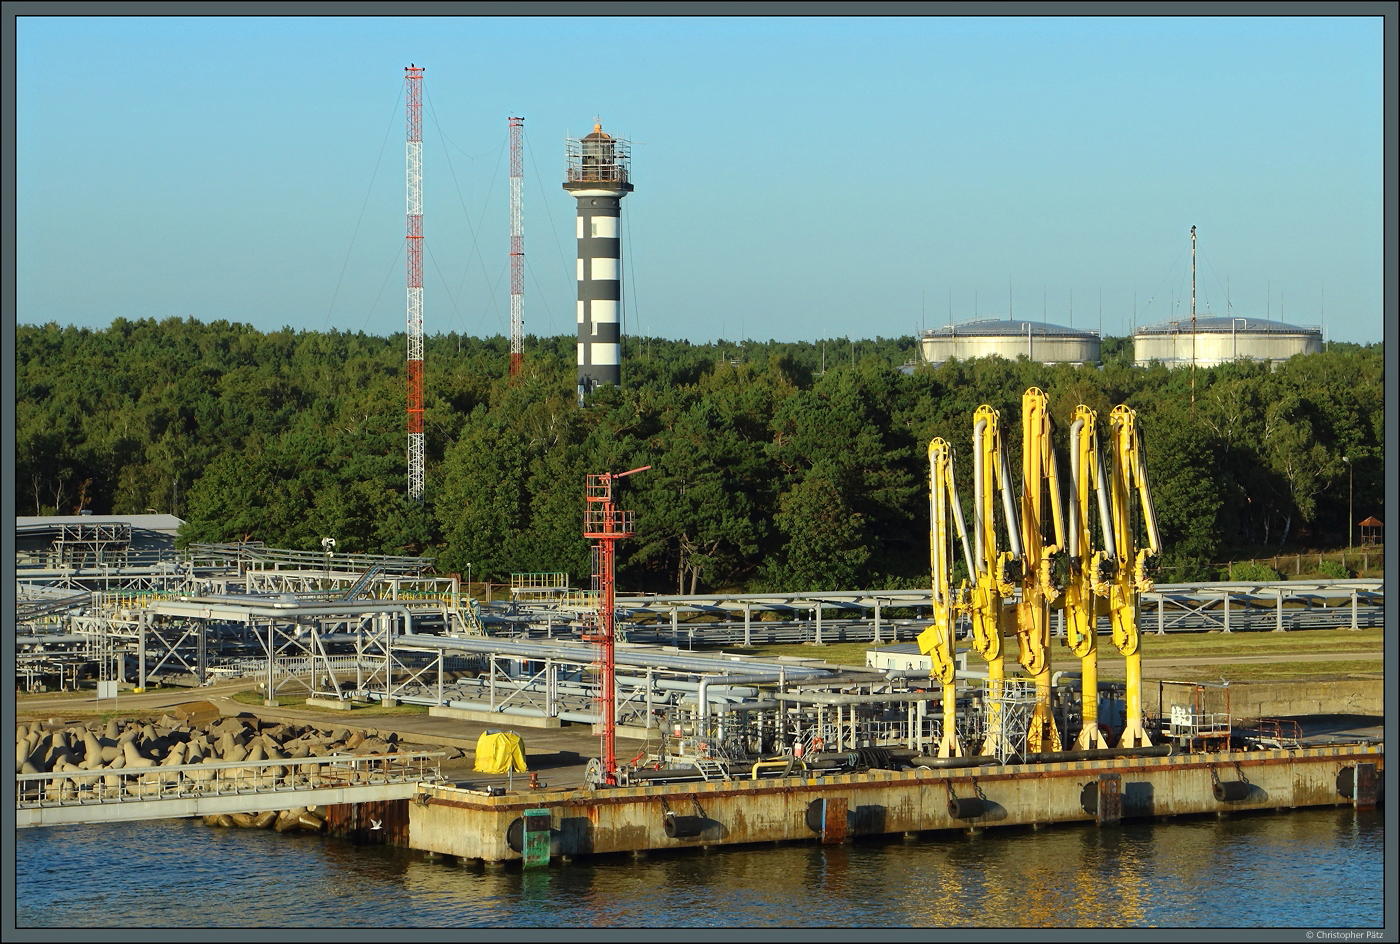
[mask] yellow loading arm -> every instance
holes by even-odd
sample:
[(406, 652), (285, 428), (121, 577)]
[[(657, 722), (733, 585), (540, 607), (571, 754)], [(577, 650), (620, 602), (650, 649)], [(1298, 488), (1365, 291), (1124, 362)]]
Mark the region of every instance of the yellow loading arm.
[(937, 437), (929, 443), (928, 454), (930, 469), (930, 544), (932, 624), (918, 636), (920, 651), (932, 658), (931, 675), (943, 684), (943, 728), (938, 757), (963, 757), (963, 749), (956, 730), (955, 623), (959, 612), (965, 608), (966, 584), (955, 595), (952, 584), (951, 520), (956, 526), (970, 573), (975, 572), (953, 476), (950, 444)]
[[(1070, 577), (1064, 591), (1063, 609), (1065, 620), (1067, 646), (1081, 661), (1082, 727), (1074, 745), (1075, 750), (1106, 748), (1108, 735), (1098, 722), (1097, 673), (1097, 617), (1109, 614), (1108, 602), (1115, 565), (1114, 544), (1104, 469), (1100, 458), (1095, 411), (1081, 404), (1076, 408), (1070, 431), (1071, 519), (1067, 530)], [(1094, 551), (1090, 525), (1094, 506), (1098, 511), (1105, 550)], [(1097, 500), (1091, 500), (1091, 491)]]
[[(1020, 663), (1036, 683), (1037, 701), (1027, 735), (1027, 749), (1031, 752), (1059, 752), (1061, 744), (1053, 713), (1049, 637), (1049, 609), (1061, 596), (1052, 571), (1052, 558), (1064, 548), (1065, 540), (1057, 471), (1046, 394), (1033, 386), (1023, 395), (1022, 412), (1023, 423), (1021, 529), (1024, 568), (1021, 577), (1021, 600), (1017, 608), (1017, 631)], [(1046, 544), (1044, 492), (1049, 491), (1050, 521), (1053, 533), (1051, 543)]]
[[(1148, 572), (1148, 560), (1160, 553), (1160, 540), (1149, 491), (1135, 411), (1121, 404), (1109, 415), (1112, 460), (1111, 481), (1112, 531), (1120, 564), (1113, 578), (1109, 605), (1114, 644), (1125, 657), (1127, 719), (1118, 747), (1148, 746), (1152, 743), (1142, 725), (1141, 637), (1138, 628), (1140, 593), (1152, 590), (1153, 582)], [(1134, 495), (1141, 513), (1148, 546), (1138, 549), (1131, 524)]]
[[(1012, 617), (1005, 601), (1014, 591), (1022, 567), (1019, 527), (1006, 469), (1007, 465), (998, 412), (985, 403), (974, 412), (973, 445), (974, 520), (973, 526), (975, 551), (969, 571), (973, 578), (967, 605), (971, 620), (973, 649), (986, 661), (990, 693), (999, 695), (1004, 675), (1003, 634)], [(999, 705), (993, 701), (987, 712), (987, 734), (980, 748), (980, 754), (1003, 756), (1007, 753)], [(995, 524), (998, 492), (1001, 500), (1011, 551), (999, 552)]]

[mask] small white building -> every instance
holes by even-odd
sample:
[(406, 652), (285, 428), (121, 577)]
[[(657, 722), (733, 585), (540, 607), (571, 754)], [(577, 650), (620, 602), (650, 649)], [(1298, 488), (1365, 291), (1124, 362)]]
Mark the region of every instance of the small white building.
[[(913, 671), (932, 672), (932, 658), (920, 652), (918, 643), (899, 643), (866, 651), (866, 666), (883, 671)], [(965, 673), (967, 668), (968, 649), (956, 649), (954, 660), (958, 673)]]

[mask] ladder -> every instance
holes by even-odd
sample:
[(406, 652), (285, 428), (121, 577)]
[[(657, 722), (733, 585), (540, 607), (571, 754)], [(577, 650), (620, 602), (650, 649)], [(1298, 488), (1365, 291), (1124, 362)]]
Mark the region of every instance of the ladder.
[(719, 761), (713, 759), (696, 757), (693, 762), (694, 766), (700, 771), (705, 781), (727, 781), (731, 779), (726, 765)]

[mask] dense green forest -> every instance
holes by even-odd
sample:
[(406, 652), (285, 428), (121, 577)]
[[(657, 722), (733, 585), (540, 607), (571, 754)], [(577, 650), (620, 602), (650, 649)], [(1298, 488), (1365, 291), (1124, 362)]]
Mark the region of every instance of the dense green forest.
[(926, 442), (935, 435), (950, 440), (967, 491), (972, 413), (983, 402), (1000, 410), (1016, 468), (1021, 394), (1033, 384), (1048, 394), (1062, 452), (1069, 415), (1080, 402), (1097, 410), (1102, 430), (1112, 406), (1124, 402), (1138, 411), (1164, 544), (1164, 580), (1216, 579), (1212, 563), (1241, 548), (1342, 546), (1346, 542), (1350, 459), (1355, 517), (1383, 516), (1383, 371), (1381, 346), (1338, 344), (1276, 368), (1246, 362), (1196, 370), (1193, 406), (1190, 371), (1132, 367), (1130, 339), (1104, 339), (1102, 367), (1077, 368), (991, 358), (914, 368), (914, 339), (694, 344), (657, 338), (624, 338), (623, 385), (598, 390), (583, 410), (576, 405), (573, 337), (529, 338), (523, 375), (509, 381), (507, 339), (438, 335), (425, 342), (427, 487), (422, 504), (405, 500), (404, 339), (337, 332), (261, 332), (241, 323), (118, 319), (107, 330), (17, 326), (16, 497), (19, 514), (169, 512), (186, 519), (182, 541), (261, 540), (272, 546), (318, 550), (321, 536), (334, 536), (341, 551), (433, 554), (440, 569), (502, 580), (515, 571), (566, 571), (583, 586), (590, 572), (588, 545), (580, 536), (585, 474), (652, 466), (623, 484), (621, 505), (637, 510), (637, 536), (620, 547), (619, 581), (628, 590), (821, 589), (922, 584), (928, 577)]

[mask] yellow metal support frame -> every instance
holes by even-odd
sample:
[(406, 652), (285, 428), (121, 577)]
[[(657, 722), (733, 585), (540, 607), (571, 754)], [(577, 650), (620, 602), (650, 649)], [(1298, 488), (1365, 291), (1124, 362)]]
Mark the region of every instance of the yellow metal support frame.
[(964, 607), (965, 591), (955, 596), (951, 582), (952, 563), (950, 517), (957, 511), (958, 499), (953, 478), (951, 451), (949, 444), (941, 438), (934, 438), (927, 447), (930, 466), (930, 541), (932, 624), (918, 636), (920, 651), (932, 658), (931, 676), (943, 684), (943, 724), (938, 757), (962, 757), (964, 752), (956, 727), (956, 675), (954, 641), (954, 625), (958, 614)]
[[(1005, 599), (1015, 590), (1012, 575), (1020, 555), (1009, 551), (999, 551), (995, 523), (996, 496), (1000, 490), (1008, 499), (1004, 505), (1008, 515), (1006, 524), (1012, 547), (1019, 547), (1019, 534), (1010, 500), (998, 411), (985, 404), (975, 410), (972, 442), (973, 448), (975, 573), (967, 604), (972, 626), (972, 647), (987, 664), (989, 692), (999, 695), (1004, 677), (1003, 634), (1010, 617)], [(999, 702), (993, 701), (987, 711), (987, 732), (978, 752), (983, 755), (1003, 755), (1007, 752)]]
[[(1126, 723), (1118, 747), (1148, 746), (1152, 743), (1142, 725), (1141, 659), (1140, 636), (1137, 624), (1140, 594), (1153, 589), (1153, 581), (1147, 572), (1148, 558), (1160, 554), (1160, 542), (1149, 490), (1135, 412), (1124, 404), (1113, 409), (1109, 419), (1112, 459), (1111, 482), (1112, 529), (1119, 565), (1113, 578), (1110, 601), (1113, 641), (1126, 660)], [(1133, 494), (1137, 495), (1148, 546), (1137, 550), (1131, 513)]]
[[(1097, 488), (1102, 498), (1103, 472), (1100, 456), (1095, 411), (1081, 404), (1075, 410), (1071, 433), (1070, 455), (1073, 496), (1072, 519), (1068, 531), (1071, 575), (1064, 592), (1066, 645), (1081, 661), (1081, 685), (1082, 727), (1074, 745), (1075, 750), (1108, 748), (1106, 735), (1098, 720), (1097, 675), (1097, 625), (1099, 616), (1109, 614), (1108, 600), (1113, 569), (1113, 554), (1094, 550), (1090, 526), (1092, 502), (1091, 493)], [(1105, 541), (1112, 547), (1111, 523), (1102, 520)]]
[[(1035, 682), (1037, 694), (1035, 709), (1027, 733), (1027, 750), (1031, 752), (1053, 752), (1062, 749), (1051, 704), (1052, 684), (1049, 639), (1049, 609), (1061, 596), (1052, 573), (1052, 559), (1065, 545), (1057, 469), (1053, 447), (1047, 397), (1039, 388), (1031, 387), (1023, 396), (1021, 529), (1024, 566), (1021, 581), (1021, 599), (1017, 614), (1017, 633), (1020, 663)], [(1054, 540), (1046, 545), (1044, 534), (1044, 492), (1048, 490)]]

